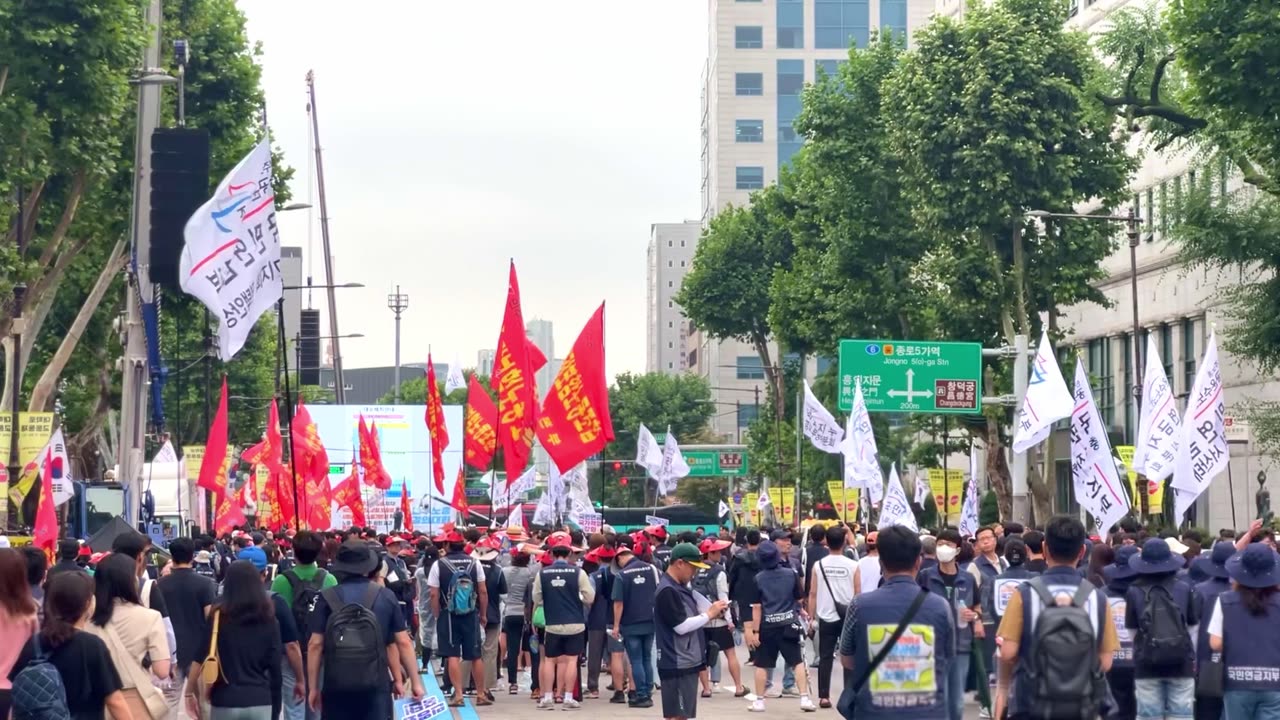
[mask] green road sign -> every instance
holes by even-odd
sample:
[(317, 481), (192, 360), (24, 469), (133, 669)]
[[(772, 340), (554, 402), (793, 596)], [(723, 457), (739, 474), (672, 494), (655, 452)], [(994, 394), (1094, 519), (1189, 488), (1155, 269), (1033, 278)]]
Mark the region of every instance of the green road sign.
[(868, 412), (951, 414), (977, 414), (981, 409), (982, 381), (982, 349), (980, 343), (843, 339), (839, 349), (839, 408), (846, 413), (852, 409), (856, 379), (860, 377)]
[(720, 477), (724, 476), (743, 477), (748, 476), (749, 468), (746, 446), (741, 445), (727, 445), (723, 446), (693, 446), (680, 449), (690, 469), (690, 477)]

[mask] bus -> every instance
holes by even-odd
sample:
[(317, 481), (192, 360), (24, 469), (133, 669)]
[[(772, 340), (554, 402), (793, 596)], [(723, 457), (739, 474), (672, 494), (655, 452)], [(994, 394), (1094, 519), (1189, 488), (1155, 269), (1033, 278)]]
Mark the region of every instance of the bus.
[(604, 523), (613, 527), (616, 532), (628, 532), (645, 528), (649, 524), (645, 519), (650, 516), (662, 518), (668, 521), (667, 529), (669, 533), (677, 533), (694, 530), (700, 526), (709, 534), (714, 534), (722, 522), (716, 517), (692, 505), (684, 504), (650, 507), (604, 508)]

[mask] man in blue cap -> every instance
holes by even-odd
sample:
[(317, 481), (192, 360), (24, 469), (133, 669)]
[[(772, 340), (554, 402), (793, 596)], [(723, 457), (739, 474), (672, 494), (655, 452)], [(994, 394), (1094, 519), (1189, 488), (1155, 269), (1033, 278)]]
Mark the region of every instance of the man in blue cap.
[(1126, 627), (1134, 631), (1134, 667), (1136, 708), (1138, 720), (1177, 720), (1194, 717), (1194, 653), (1188, 629), (1199, 624), (1190, 584), (1178, 579), (1177, 574), (1185, 565), (1185, 558), (1174, 553), (1165, 539), (1152, 537), (1143, 544), (1141, 552), (1129, 561), (1139, 576), (1126, 595)]
[[(1214, 545), (1210, 554), (1201, 556), (1192, 561), (1192, 565), (1208, 578), (1194, 585), (1192, 598), (1197, 617), (1207, 618), (1216, 604), (1219, 596), (1232, 588), (1226, 564), (1235, 553), (1235, 545), (1228, 541), (1219, 541)], [(1195, 720), (1217, 720), (1222, 717), (1224, 699), (1197, 694), (1195, 700)], [(1208, 623), (1201, 622), (1198, 629), (1196, 652), (1198, 668), (1209, 662), (1211, 653), (1208, 634)]]

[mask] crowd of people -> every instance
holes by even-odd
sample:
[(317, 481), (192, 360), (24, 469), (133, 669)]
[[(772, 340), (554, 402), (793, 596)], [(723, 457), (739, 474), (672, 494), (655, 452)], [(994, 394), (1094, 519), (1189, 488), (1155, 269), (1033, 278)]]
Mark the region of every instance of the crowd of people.
[[(802, 531), (712, 528), (672, 534), (660, 525), (633, 532), (449, 527), (438, 533), (378, 533), (369, 527), (329, 532), (240, 530), (222, 538), (177, 538), (161, 551), (139, 532), (119, 535), (110, 552), (93, 554), (75, 539), (60, 542), (53, 566), (35, 548), (0, 549), (0, 718), (287, 720), (391, 718), (395, 698), (424, 698), (424, 677), (437, 677), (450, 706), (487, 706), (528, 696), (539, 709), (575, 710), (591, 699), (645, 710), (659, 704), (663, 718), (696, 718), (698, 700), (729, 692), (753, 712), (766, 712), (766, 701), (790, 698), (806, 713), (835, 707), (845, 718), (961, 719), (972, 691), (984, 717), (1271, 720), (1280, 717), (1280, 566), (1273, 532), (1255, 521), (1246, 532), (1223, 531), (1212, 543), (1192, 532), (1149, 537), (1133, 523), (1104, 538), (1090, 537), (1076, 518), (1057, 516), (1038, 529), (996, 523), (965, 537), (952, 528), (920, 533), (896, 526), (863, 534), (857, 524), (817, 523)], [(838, 658), (843, 692), (832, 691)]]

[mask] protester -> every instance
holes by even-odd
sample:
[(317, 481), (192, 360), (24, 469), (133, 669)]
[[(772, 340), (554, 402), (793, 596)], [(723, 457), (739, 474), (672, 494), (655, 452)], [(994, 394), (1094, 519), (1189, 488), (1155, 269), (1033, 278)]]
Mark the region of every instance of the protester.
[(586, 698), (599, 698), (599, 678), (602, 664), (607, 664), (615, 690), (609, 702), (617, 704), (626, 703), (626, 697), (623, 688), (625, 646), (614, 638), (610, 628), (612, 620), (612, 594), (615, 575), (611, 566), (616, 553), (613, 547), (602, 544), (585, 555), (583, 569), (589, 573), (590, 580), (595, 589), (594, 600), (587, 614), (587, 652), (586, 659), (587, 687)]
[(1037, 574), (1043, 573), (1048, 567), (1043, 555), (1044, 534), (1038, 530), (1032, 529), (1023, 533), (1023, 539), (1027, 549), (1027, 560), (1025, 564), (1027, 570)]
[(844, 555), (843, 551), (849, 535), (845, 528), (837, 525), (827, 530), (823, 538), (827, 553), (817, 561), (811, 569), (811, 578), (808, 596), (809, 607), (813, 609), (818, 622), (818, 687), (819, 707), (826, 709), (832, 707), (830, 688), (835, 654), (846, 615), (855, 595), (853, 580), (858, 564)]
[(655, 632), (653, 613), (658, 580), (658, 569), (635, 556), (631, 547), (624, 544), (618, 547), (616, 559), (619, 567), (618, 580), (613, 587), (613, 637), (624, 643), (634, 682), (633, 695), (627, 699), (629, 707), (648, 708), (653, 706), (651, 696), (654, 679), (652, 675)]
[[(1209, 623), (1202, 620), (1209, 618), (1221, 595), (1232, 589), (1226, 564), (1235, 553), (1235, 545), (1226, 541), (1218, 541), (1213, 547), (1210, 554), (1192, 559), (1192, 569), (1206, 578), (1193, 586), (1193, 602), (1195, 606), (1195, 616), (1202, 619), (1198, 626), (1196, 649), (1196, 668), (1204, 667), (1210, 662), (1211, 656), (1209, 633)], [(1195, 720), (1218, 720), (1223, 715), (1223, 698), (1211, 697), (1197, 693), (1195, 700)]]
[(71, 720), (102, 720), (104, 708), (113, 720), (128, 720), (132, 718), (122, 692), (123, 685), (106, 647), (100, 638), (83, 631), (93, 607), (94, 583), (87, 573), (63, 571), (53, 575), (46, 585), (44, 622), (38, 634), (21, 646), (21, 653), (6, 677), (12, 682), (38, 654), (44, 657), (56, 668), (61, 679)]
[(44, 587), (48, 566), (48, 560), (43, 550), (28, 544), (20, 549), (26, 564), (26, 581), (30, 589), (31, 596), (37, 607), (37, 616), (39, 622), (43, 620), (43, 611)]
[(479, 561), (483, 571), (486, 585), (487, 604), (481, 615), (483, 622), (482, 658), (484, 665), (484, 684), (483, 691), (489, 700), (493, 700), (492, 690), (497, 687), (497, 674), (500, 665), (498, 655), (502, 616), (501, 604), (508, 591), (506, 580), (501, 568), (496, 563), (500, 551), (493, 541), (482, 540), (472, 555)]
[[(280, 715), (282, 678), (281, 663), (282, 639), (271, 597), (262, 590), (267, 567), (259, 568), (250, 560), (240, 559), (229, 566), (217, 606), (212, 609), (210, 623), (217, 636), (213, 638), (213, 629), (206, 637), (196, 656), (202, 659), (209, 657), (216, 647), (218, 667), (218, 678), (207, 689), (213, 720), (272, 720)], [(200, 664), (192, 662), (186, 685), (187, 711), (193, 717), (199, 717)], [(265, 561), (265, 554), (260, 548), (249, 548), (262, 554)]]
[(95, 609), (86, 631), (99, 637), (105, 643), (122, 684), (123, 696), (135, 720), (161, 720), (172, 714), (168, 703), (154, 680), (169, 680), (172, 667), (170, 650), (163, 619), (158, 611), (143, 606), (139, 597), (137, 561), (126, 554), (114, 552), (100, 562), (95, 572)]
[(1017, 587), (1039, 574), (1026, 568), (1028, 553), (1020, 531), (1018, 534), (1009, 536), (1006, 540), (1003, 555), (1008, 567), (997, 576), (982, 599), (983, 614), (994, 618), (994, 624), (998, 626), (1007, 609), (1009, 599), (1017, 591)]
[(57, 555), (58, 561), (48, 569), (45, 580), (46, 586), (57, 575), (67, 572), (87, 574), (85, 570), (79, 563), (81, 555), (81, 545), (79, 541), (73, 538), (64, 538), (58, 542)]
[(716, 600), (704, 611), (699, 611), (693, 591), (688, 587), (698, 569), (711, 569), (702, 559), (702, 553), (691, 543), (679, 543), (671, 550), (666, 571), (659, 580), (654, 613), (657, 644), (657, 670), (662, 682), (661, 696), (663, 717), (669, 720), (685, 720), (696, 717), (699, 675), (705, 665), (707, 650), (705, 637), (701, 630), (709, 620), (720, 617), (727, 606), (727, 601)]
[(1134, 631), (1134, 669), (1137, 716), (1139, 720), (1170, 720), (1193, 717), (1194, 712), (1194, 670), (1195, 656), (1189, 631), (1199, 623), (1190, 584), (1175, 577), (1185, 564), (1185, 559), (1172, 551), (1167, 539), (1152, 538), (1143, 543), (1140, 553), (1129, 562), (1139, 575), (1126, 595), (1126, 627)]
[(808, 528), (807, 535), (807, 542), (804, 547), (802, 557), (802, 563), (804, 568), (805, 588), (806, 594), (808, 594), (812, 583), (812, 567), (830, 552), (826, 544), (828, 529), (821, 524), (816, 523)]
[(800, 706), (805, 712), (817, 710), (809, 696), (801, 642), (805, 634), (806, 619), (802, 615), (803, 587), (796, 572), (783, 561), (779, 547), (770, 540), (759, 545), (758, 556), (762, 568), (756, 579), (760, 599), (752, 605), (752, 624), (747, 633), (748, 645), (756, 649), (755, 662), (756, 696), (749, 709), (754, 712), (765, 712), (764, 698), (767, 676), (781, 655), (785, 666), (793, 669), (800, 690)]
[(1280, 563), (1274, 550), (1261, 542), (1249, 546), (1226, 562), (1233, 589), (1218, 596), (1208, 626), (1209, 643), (1212, 650), (1221, 653), (1224, 670), (1224, 706), (1226, 719), (1271, 720), (1280, 716)]
[[(438, 619), (436, 636), (437, 652), (444, 659), (453, 696), (449, 706), (458, 707), (464, 705), (462, 670), (462, 660), (472, 662), (472, 679), (478, 690), (484, 683), (484, 669), (479, 612), (479, 608), (487, 608), (488, 602), (486, 583), (481, 582), (479, 564), (464, 552), (466, 544), (463, 535), (455, 530), (448, 533), (444, 539), (448, 546), (448, 553), (433, 564), (427, 582), (431, 596), (431, 606)], [(486, 695), (478, 694), (475, 703), (478, 707), (493, 703)]]
[(645, 529), (645, 534), (653, 545), (652, 550), (653, 565), (660, 571), (664, 570), (669, 560), (672, 549), (667, 542), (668, 532), (664, 525), (654, 525)]
[[(427, 581), (432, 566), (438, 558), (434, 545), (427, 540), (420, 547), (420, 558), (414, 572), (415, 583), (417, 587), (416, 598), (416, 608), (418, 615), (418, 640), (420, 655), (420, 667), (425, 672), (432, 672), (431, 660), (434, 652), (437, 620), (431, 605), (431, 596)], [(508, 603), (508, 610), (512, 604)]]
[[(273, 592), (267, 592), (280, 638), (280, 663), (296, 677), (305, 677), (305, 672), (302, 657), (300, 636), (290, 606), (283, 596)], [(255, 546), (248, 546), (237, 553), (236, 559), (250, 562), (260, 574), (259, 580), (264, 589), (271, 577), (271, 566), (265, 550)], [(289, 701), (296, 704), (306, 700), (305, 683), (295, 683), (290, 689)]]
[(859, 594), (876, 589), (880, 586), (882, 575), (878, 546), (878, 532), (872, 531), (866, 537), (866, 553), (858, 562), (854, 578), (855, 593)]
[(945, 600), (952, 614), (956, 640), (955, 656), (948, 664), (947, 693), (950, 720), (963, 720), (965, 682), (968, 678), (972, 648), (975, 636), (981, 637), (984, 630), (978, 610), (979, 605), (978, 588), (973, 576), (961, 569), (956, 560), (962, 540), (958, 531), (952, 528), (942, 528), (936, 536), (937, 567), (918, 571), (919, 585)]
[(508, 590), (508, 600), (505, 605), (502, 627), (506, 640), (506, 666), (509, 694), (516, 695), (519, 690), (517, 681), (521, 654), (528, 651), (528, 644), (524, 618), (524, 599), (529, 590), (531, 580), (534, 576), (534, 570), (529, 567), (530, 555), (513, 549), (510, 565), (503, 570)]
[[(586, 650), (586, 611), (594, 601), (595, 591), (585, 571), (567, 562), (572, 550), (570, 537), (562, 532), (549, 537), (550, 551), (553, 561), (540, 570), (532, 585), (534, 607), (543, 607), (546, 622), (542, 662), (540, 669), (540, 686), (545, 691), (557, 687), (563, 697), (564, 710), (576, 709), (580, 706), (570, 690), (578, 687), (578, 658)], [(544, 694), (539, 703), (539, 709), (554, 709), (554, 699)]]
[(295, 563), (289, 569), (276, 575), (271, 583), (271, 590), (287, 607), (299, 640), (299, 669), (295, 670), (291, 661), (284, 661), (282, 671), (282, 692), (285, 720), (317, 720), (318, 715), (307, 708), (305, 687), (306, 681), (306, 644), (313, 631), (308, 624), (312, 605), (321, 591), (337, 585), (337, 577), (316, 565), (324, 542), (319, 535), (303, 530), (295, 535), (292, 542)]
[[(1018, 592), (1010, 597), (998, 631), (1000, 649), (994, 717), (1000, 718), (1006, 709), (1011, 720), (1026, 720), (1049, 713), (1091, 718), (1098, 713), (1106, 691), (1105, 674), (1119, 645), (1103, 594), (1082, 578), (1075, 567), (1085, 553), (1085, 528), (1077, 518), (1061, 515), (1051, 518), (1044, 529), (1045, 571), (1038, 577), (1019, 586)], [(1034, 642), (1043, 650), (1049, 642), (1056, 652), (1030, 652)], [(1050, 669), (1069, 669), (1070, 674), (1062, 677)]]
[[(703, 630), (708, 646), (708, 662), (712, 665), (704, 675), (708, 685), (702, 697), (710, 697), (721, 681), (718, 655), (722, 654), (734, 684), (732, 690), (736, 697), (745, 697), (748, 691), (741, 679), (741, 673), (728, 613), (724, 612), (718, 617), (709, 620)], [(703, 540), (699, 548), (707, 569), (698, 569), (691, 586), (711, 602), (724, 601), (727, 609), (729, 598), (727, 574), (724, 567), (723, 553), (731, 546), (731, 542), (710, 538)]]
[(38, 606), (32, 596), (31, 589), (27, 581), (27, 561), (21, 551), (5, 547), (0, 550), (0, 718), (7, 718), (12, 701), (9, 675), (22, 648), (38, 629)]
[(1110, 619), (1117, 635), (1118, 647), (1113, 654), (1113, 662), (1106, 675), (1115, 705), (1107, 716), (1107, 720), (1136, 720), (1136, 706), (1134, 686), (1133, 651), (1133, 634), (1125, 625), (1127, 602), (1125, 598), (1137, 572), (1130, 565), (1130, 561), (1138, 552), (1137, 546), (1121, 546), (1115, 550), (1115, 561), (1103, 570)]
[(218, 587), (211, 579), (197, 574), (192, 567), (195, 551), (195, 542), (189, 538), (177, 538), (169, 543), (168, 550), (172, 559), (170, 572), (159, 580), (157, 584), (168, 608), (176, 642), (175, 665), (173, 676), (176, 687), (180, 688), (186, 683), (189, 667), (204, 660), (199, 648), (207, 644), (210, 630), (208, 614), (218, 595)]

